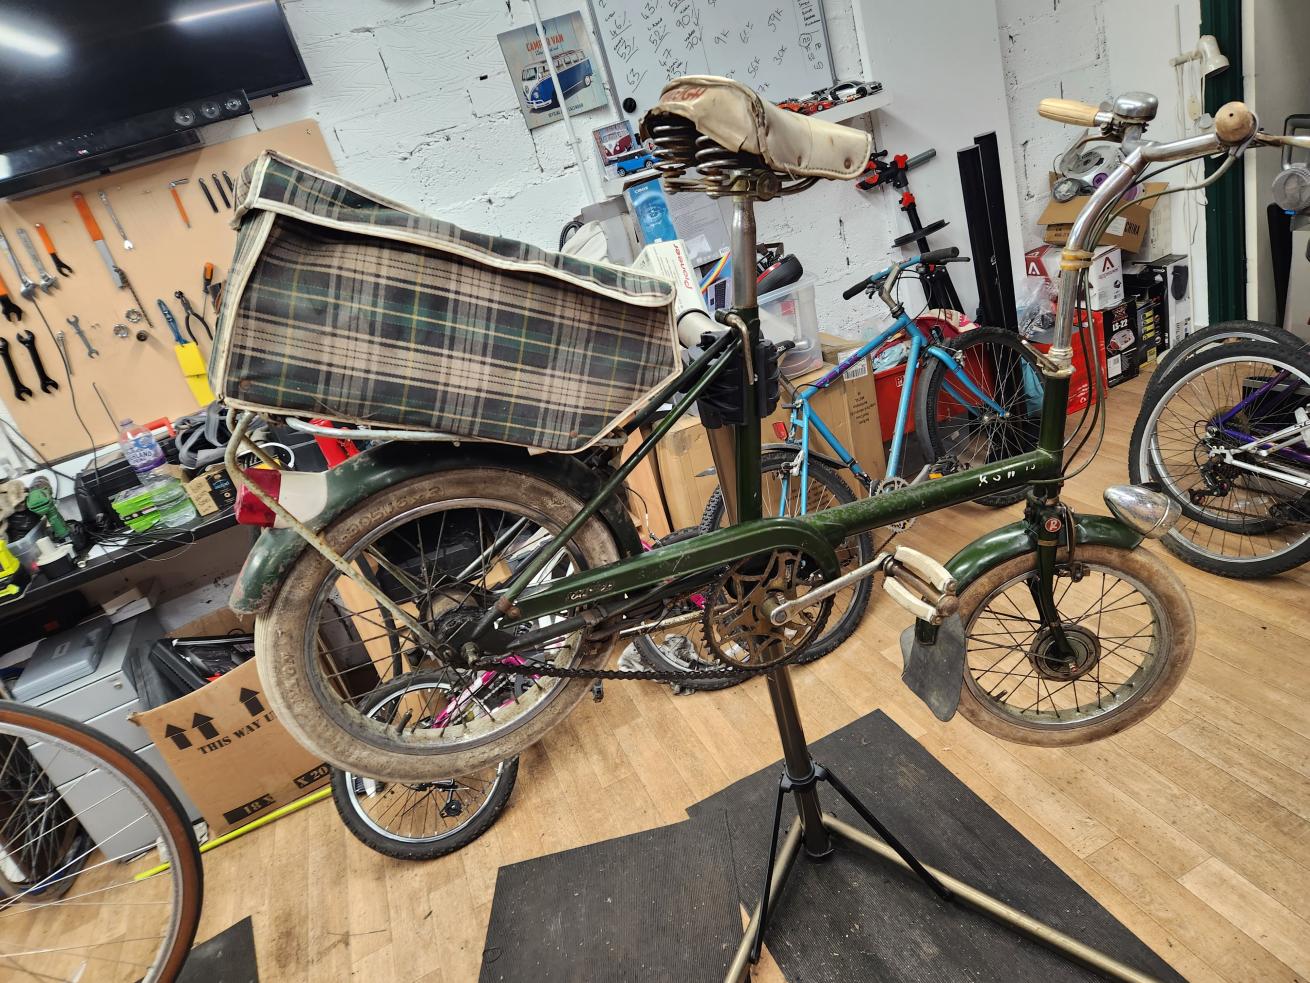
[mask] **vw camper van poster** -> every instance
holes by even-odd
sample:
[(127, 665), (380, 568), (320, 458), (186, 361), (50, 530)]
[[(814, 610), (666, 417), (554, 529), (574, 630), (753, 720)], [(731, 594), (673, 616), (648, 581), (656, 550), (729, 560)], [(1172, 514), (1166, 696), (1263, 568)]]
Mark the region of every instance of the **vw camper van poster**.
[(519, 103), (529, 130), (562, 118), (555, 78), (557, 78), (570, 114), (580, 114), (605, 106), (607, 99), (601, 77), (601, 63), (594, 53), (580, 13), (576, 11), (545, 20), (543, 26), (555, 70), (555, 77), (550, 73), (540, 36), (533, 24), (497, 35), (512, 79), (517, 88)]

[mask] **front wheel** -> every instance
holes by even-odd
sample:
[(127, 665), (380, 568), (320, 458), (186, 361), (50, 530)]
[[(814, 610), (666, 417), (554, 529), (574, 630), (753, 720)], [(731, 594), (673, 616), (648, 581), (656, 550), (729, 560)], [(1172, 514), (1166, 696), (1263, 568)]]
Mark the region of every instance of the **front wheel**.
[[(562, 720), (589, 689), (588, 679), (523, 675), (528, 684), (506, 701), (488, 705), (482, 693), (490, 681), (430, 650), (351, 579), (342, 575), (317, 551), (307, 548), (288, 573), (274, 602), (256, 621), (255, 637), (260, 676), (278, 718), (299, 742), (339, 769), (393, 782), (422, 783), (437, 775), (463, 775), (487, 768), (524, 750)], [(553, 537), (582, 509), (582, 502), (558, 485), (522, 471), (490, 466), (456, 466), (389, 486), (329, 525), (321, 534), (355, 571), (421, 624), (440, 644), (488, 613), (515, 572), (544, 552)], [(591, 518), (531, 582), (539, 586), (619, 559), (614, 537), (598, 518)], [(560, 667), (597, 667), (610, 648), (582, 630), (515, 652), (516, 658)], [(423, 711), (391, 725), (371, 715), (380, 687), (420, 674), (441, 680)], [(549, 626), (553, 618), (519, 625), (521, 632)]]
[(1036, 583), (1036, 554), (1031, 552), (1000, 564), (973, 581), (960, 595), (960, 615), (966, 635), (966, 663), (959, 710), (973, 724), (1001, 739), (1038, 746), (1076, 745), (1108, 737), (1146, 718), (1170, 696), (1184, 676), (1193, 652), (1195, 629), (1193, 608), (1177, 576), (1147, 551), (1088, 545), (1076, 548), (1073, 564), (1059, 564), (1052, 591), (1073, 658), (1061, 657), (1050, 627), (1043, 625), (1032, 594)]

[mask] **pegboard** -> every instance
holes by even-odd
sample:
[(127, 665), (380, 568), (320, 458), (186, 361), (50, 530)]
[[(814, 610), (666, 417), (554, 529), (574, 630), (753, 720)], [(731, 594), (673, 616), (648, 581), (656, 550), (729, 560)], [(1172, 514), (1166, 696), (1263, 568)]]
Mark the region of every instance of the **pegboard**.
[[(47, 268), (61, 284), (49, 294), (39, 290), (31, 302), (19, 296), (19, 277), (6, 257), (0, 256), (0, 274), (24, 316), (19, 324), (0, 319), (0, 329), (23, 382), (35, 392), (24, 401), (17, 401), (7, 373), (0, 366), (0, 398), (17, 428), (48, 460), (89, 449), (87, 437), (75, 414), (72, 397), (97, 447), (117, 441), (117, 430), (91, 387), (94, 381), (116, 415), (140, 422), (188, 414), (199, 408), (178, 365), (173, 338), (155, 302), (166, 300), (187, 340), (182, 310), (173, 293), (181, 289), (198, 312), (202, 309), (202, 269), (205, 262), (215, 263), (215, 282), (226, 279), (237, 233), (229, 226), (232, 214), (210, 179), (226, 170), (236, 181), (242, 168), (266, 149), (275, 149), (329, 172), (335, 168), (317, 124), (306, 119), (27, 198), (0, 202), (0, 227), (30, 278), (37, 279), (33, 264), (15, 233), (25, 228)], [(127, 322), (126, 311), (135, 304), (128, 290), (118, 288), (78, 214), (71, 196), (79, 190), (90, 206), (115, 262), (126, 274), (155, 325)], [(61, 384), (57, 393), (42, 393), (28, 351), (15, 341), (19, 330), (35, 333), (37, 349), (47, 372)], [(57, 275), (33, 226), (44, 223), (60, 258), (76, 271), (70, 277)], [(52, 332), (63, 331), (73, 377), (67, 379), (54, 341), (41, 321), (43, 312)], [(134, 248), (127, 250), (98, 195), (104, 189)], [(92, 359), (67, 322), (68, 315), (76, 315), (100, 356)], [(186, 228), (169, 191), (169, 182), (184, 178), (189, 181), (178, 189), (192, 227)], [(203, 355), (208, 359), (211, 340), (193, 323)], [(197, 183), (202, 176), (219, 210), (214, 213)], [(131, 329), (127, 339), (115, 337), (112, 328), (119, 322)], [(149, 331), (148, 341), (135, 340), (138, 327)], [(212, 329), (215, 320), (212, 304), (205, 315)]]

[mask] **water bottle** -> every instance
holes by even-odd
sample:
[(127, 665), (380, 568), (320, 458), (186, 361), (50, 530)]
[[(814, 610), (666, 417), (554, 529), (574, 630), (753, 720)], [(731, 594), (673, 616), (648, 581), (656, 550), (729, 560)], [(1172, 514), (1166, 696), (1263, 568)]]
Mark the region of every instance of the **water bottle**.
[(126, 419), (120, 422), (119, 442), (123, 454), (139, 478), (143, 478), (158, 468), (165, 464), (165, 455), (150, 429), (135, 425), (131, 419)]

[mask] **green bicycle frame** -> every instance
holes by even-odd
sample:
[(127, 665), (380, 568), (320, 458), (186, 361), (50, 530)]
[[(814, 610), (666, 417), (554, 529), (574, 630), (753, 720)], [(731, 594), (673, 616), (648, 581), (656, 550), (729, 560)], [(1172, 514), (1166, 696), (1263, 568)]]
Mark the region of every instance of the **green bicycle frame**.
[[(736, 356), (758, 352), (761, 339), (751, 264), (734, 273), (735, 298), (750, 301), (718, 319), (730, 326), (731, 340), (714, 345), (717, 362), (708, 368), (709, 352), (683, 374), (700, 379), (574, 518), (532, 562), (517, 572), (496, 606), (473, 631), (475, 640), (495, 624), (506, 629), (664, 587), (759, 553), (788, 548), (812, 558), (827, 580), (837, 575), (836, 547), (850, 536), (1004, 490), (1035, 486), (1037, 499), (1053, 507), (1058, 501), (1069, 384), (1067, 376), (1046, 377), (1038, 444), (1034, 450), (984, 466), (815, 513), (791, 517), (762, 517), (760, 408), (753, 359)], [(732, 526), (535, 587), (528, 586), (650, 451), (712, 377), (730, 363), (740, 367), (745, 421), (711, 440), (721, 487), (735, 490)], [(734, 245), (740, 255), (753, 255), (754, 229), (752, 202), (744, 197), (734, 200)], [(1042, 542), (1052, 555), (1041, 565), (1044, 600), (1049, 600), (1056, 544)], [(650, 407), (629, 428), (649, 419), (654, 409)]]

